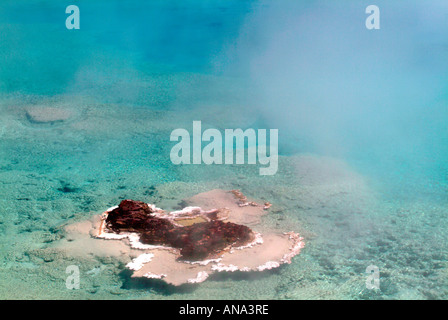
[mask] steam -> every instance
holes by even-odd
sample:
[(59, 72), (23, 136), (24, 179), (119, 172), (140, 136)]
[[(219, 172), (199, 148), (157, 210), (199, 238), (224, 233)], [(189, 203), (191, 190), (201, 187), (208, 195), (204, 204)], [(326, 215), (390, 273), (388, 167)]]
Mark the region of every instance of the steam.
[(284, 146), (283, 150), (308, 151), (344, 157), (368, 157), (372, 162), (389, 161), (395, 163), (404, 161), (417, 167), (427, 164), (427, 155), (431, 153), (441, 154), (442, 142), (447, 140), (447, 129), (440, 119), (446, 119), (448, 106), (447, 92), (448, 56), (448, 4), (444, 1), (433, 1), (422, 4), (415, 1), (377, 1), (373, 3), (381, 9), (381, 30), (367, 30), (365, 26), (365, 9), (371, 2), (347, 1), (342, 3), (331, 1), (314, 1), (304, 4), (300, 1), (260, 1), (249, 16), (238, 40), (229, 51), (227, 71), (247, 77), (254, 91), (250, 103), (271, 127), (279, 129), (280, 141)]

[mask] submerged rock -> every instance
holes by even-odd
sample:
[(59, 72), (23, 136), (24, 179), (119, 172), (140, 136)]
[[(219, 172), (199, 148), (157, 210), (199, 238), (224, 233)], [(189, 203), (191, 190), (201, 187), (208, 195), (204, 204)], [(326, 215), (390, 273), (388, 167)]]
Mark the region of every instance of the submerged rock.
[(72, 111), (68, 109), (62, 108), (51, 107), (43, 106), (34, 106), (26, 109), (26, 115), (29, 121), (33, 123), (50, 124), (61, 122), (65, 121), (69, 119), (74, 115)]

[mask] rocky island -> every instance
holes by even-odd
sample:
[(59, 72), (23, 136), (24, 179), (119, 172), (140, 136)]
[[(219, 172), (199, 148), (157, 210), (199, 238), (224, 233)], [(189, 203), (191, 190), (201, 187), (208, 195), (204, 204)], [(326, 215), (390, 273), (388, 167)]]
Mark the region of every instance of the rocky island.
[[(303, 238), (293, 231), (285, 232), (275, 230), (258, 232), (262, 216), (272, 207), (268, 201), (263, 204), (248, 200), (239, 190), (228, 191), (216, 189), (192, 197), (183, 201), (186, 205), (182, 210), (167, 212), (151, 204), (134, 200), (124, 200), (117, 206), (111, 208), (88, 222), (81, 222), (67, 227), (68, 236), (72, 240), (66, 245), (79, 249), (79, 244), (94, 254), (104, 254), (130, 257), (126, 267), (133, 271), (132, 277), (142, 277), (162, 280), (175, 286), (187, 283), (198, 283), (207, 279), (213, 272), (253, 272), (276, 268), (285, 263), (291, 263), (291, 259), (304, 247)], [(86, 239), (84, 235), (88, 235), (90, 239)]]

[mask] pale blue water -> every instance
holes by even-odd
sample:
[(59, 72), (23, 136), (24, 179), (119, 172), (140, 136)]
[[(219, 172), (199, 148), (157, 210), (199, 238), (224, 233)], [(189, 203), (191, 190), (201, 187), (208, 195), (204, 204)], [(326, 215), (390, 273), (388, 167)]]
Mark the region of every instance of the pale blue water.
[[(0, 298), (186, 299), (207, 298), (238, 299), (446, 299), (448, 295), (448, 194), (448, 4), (444, 1), (375, 1), (381, 12), (381, 30), (367, 30), (365, 8), (371, 3), (322, 1), (82, 1), (75, 1), (81, 12), (81, 30), (67, 30), (65, 8), (70, 4), (59, 1), (3, 1), (0, 5), (0, 253)], [(307, 246), (291, 265), (262, 275), (216, 277), (196, 287), (176, 289), (157, 283), (131, 280), (121, 264), (103, 259), (77, 261), (50, 248), (60, 235), (59, 225), (97, 213), (128, 197), (166, 204), (215, 187), (239, 189), (251, 196), (269, 198), (278, 208), (270, 222), (303, 233)], [(260, 177), (254, 166), (174, 166), (170, 161), (170, 132), (177, 128), (191, 128), (192, 120), (202, 120), (205, 126), (217, 128), (279, 128), (280, 159), (279, 172), (274, 177)], [(36, 104), (70, 110), (70, 118), (54, 125), (31, 122), (25, 111)], [(66, 265), (79, 264), (84, 275), (81, 289), (72, 291), (65, 289)], [(365, 288), (366, 267), (378, 265), (381, 276), (381, 290), (372, 291)], [(300, 169), (303, 163), (296, 159), (304, 154), (314, 154), (312, 169)]]

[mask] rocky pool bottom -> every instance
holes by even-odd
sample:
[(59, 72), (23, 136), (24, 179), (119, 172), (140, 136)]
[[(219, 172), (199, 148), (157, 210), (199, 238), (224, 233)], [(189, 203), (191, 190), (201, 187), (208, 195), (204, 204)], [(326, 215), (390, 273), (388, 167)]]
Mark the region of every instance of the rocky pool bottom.
[[(278, 173), (271, 177), (262, 177), (255, 166), (173, 166), (169, 161), (169, 134), (173, 128), (189, 126), (194, 119), (202, 119), (204, 125), (221, 128), (250, 126), (253, 122), (253, 115), (236, 106), (234, 111), (217, 106), (185, 111), (177, 109), (160, 110), (112, 103), (105, 104), (85, 98), (32, 98), (20, 96), (4, 98), (1, 103), (0, 135), (2, 139), (0, 151), (0, 227), (1, 233), (0, 298), (5, 299), (446, 299), (448, 295), (447, 211), (446, 184), (443, 179), (428, 185), (406, 180), (391, 181), (379, 176), (370, 175), (340, 159), (308, 154), (280, 156)], [(64, 229), (67, 225), (83, 221), (126, 199), (138, 199), (168, 210), (179, 210), (186, 206), (181, 200), (214, 189), (240, 189), (250, 198), (266, 200), (273, 204), (268, 213), (261, 218), (266, 229), (293, 230), (303, 236), (307, 246), (289, 263), (277, 269), (254, 273), (237, 272), (211, 275), (204, 283), (173, 287), (157, 279), (132, 278), (125, 257), (113, 257), (107, 250), (101, 255), (85, 254), (88, 244), (78, 246), (78, 252), (69, 252), (58, 245), (62, 242), (74, 243), (78, 240), (67, 238)], [(29, 113), (29, 107), (42, 105), (69, 109), (61, 120), (45, 119), (41, 113)], [(81, 283), (79, 291), (66, 289), (67, 266), (79, 266)], [(376, 265), (380, 272), (380, 290), (367, 290), (366, 285), (366, 267)]]

